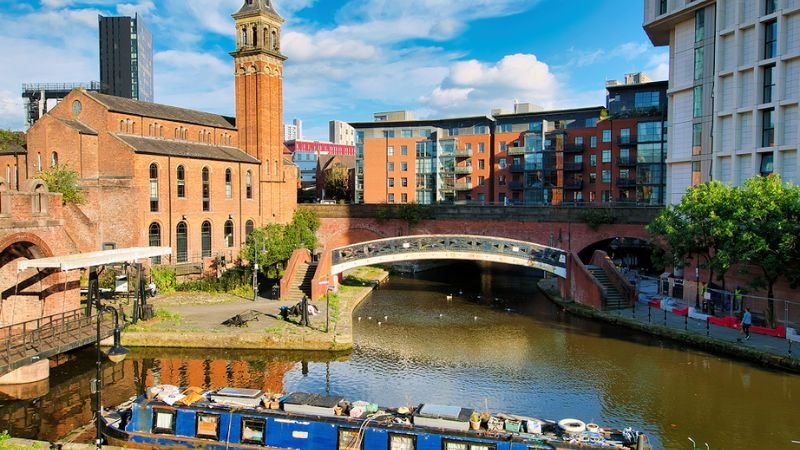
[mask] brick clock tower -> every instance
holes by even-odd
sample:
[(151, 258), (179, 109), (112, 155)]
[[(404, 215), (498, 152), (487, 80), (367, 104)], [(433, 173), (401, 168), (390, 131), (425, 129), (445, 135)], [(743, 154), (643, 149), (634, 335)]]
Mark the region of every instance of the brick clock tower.
[(280, 52), (281, 25), (283, 20), (274, 9), (270, 0), (246, 0), (241, 9), (232, 16), (235, 20), (236, 34), (236, 51), (231, 53), (234, 59), (235, 70), (236, 122), (238, 130), (238, 146), (248, 154), (260, 160), (262, 164), (258, 188), (261, 201), (260, 209), (262, 224), (290, 221), (296, 207), (297, 171), (284, 167), (283, 118), (283, 91), (282, 84), (284, 55)]

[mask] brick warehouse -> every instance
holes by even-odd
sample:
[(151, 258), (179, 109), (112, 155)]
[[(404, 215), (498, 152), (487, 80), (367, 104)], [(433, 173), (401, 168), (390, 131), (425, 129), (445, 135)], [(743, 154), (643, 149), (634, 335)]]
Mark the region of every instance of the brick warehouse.
[(33, 177), (48, 166), (65, 165), (79, 173), (86, 196), (85, 204), (65, 207), (66, 230), (82, 251), (138, 246), (159, 245), (173, 247), (172, 259), (161, 263), (188, 263), (221, 256), (236, 258), (247, 233), (257, 226), (290, 220), (296, 206), (297, 168), (284, 158), (285, 148), (282, 141), (283, 102), (282, 81), (284, 55), (280, 51), (280, 28), (283, 21), (268, 0), (247, 0), (235, 15), (236, 51), (232, 52), (235, 70), (236, 118), (117, 97), (76, 89), (29, 130), (27, 168), (19, 177)]

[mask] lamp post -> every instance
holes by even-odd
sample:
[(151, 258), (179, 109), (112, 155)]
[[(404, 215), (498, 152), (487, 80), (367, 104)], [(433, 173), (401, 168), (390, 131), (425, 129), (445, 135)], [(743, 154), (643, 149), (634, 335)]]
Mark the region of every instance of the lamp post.
[(699, 267), (695, 267), (695, 271), (696, 291), (696, 300), (695, 309), (698, 310), (700, 309), (699, 294), (700, 289), (699, 278)]
[[(101, 418), (101, 390), (102, 386), (101, 375), (102, 353), (100, 347), (101, 334), (100, 329), (101, 314), (104, 312), (112, 312), (114, 317), (113, 346), (107, 351), (107, 357), (115, 364), (121, 362), (126, 357), (128, 350), (120, 345), (120, 338), (121, 332), (119, 324), (119, 316), (116, 308), (106, 305), (102, 305), (99, 295), (95, 296), (96, 320), (96, 375), (94, 388), (95, 392), (95, 415), (96, 437), (96, 449), (102, 449)], [(92, 291), (90, 287), (90, 296)]]

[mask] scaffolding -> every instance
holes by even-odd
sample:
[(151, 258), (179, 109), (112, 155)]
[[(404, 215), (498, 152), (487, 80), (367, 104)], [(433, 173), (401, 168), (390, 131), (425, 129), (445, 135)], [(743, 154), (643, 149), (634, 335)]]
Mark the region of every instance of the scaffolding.
[(32, 125), (47, 112), (47, 101), (53, 99), (60, 101), (74, 89), (82, 88), (91, 91), (100, 91), (101, 85), (97, 80), (85, 83), (26, 83), (22, 85), (22, 96), (25, 101), (26, 115), (26, 121), (28, 128)]

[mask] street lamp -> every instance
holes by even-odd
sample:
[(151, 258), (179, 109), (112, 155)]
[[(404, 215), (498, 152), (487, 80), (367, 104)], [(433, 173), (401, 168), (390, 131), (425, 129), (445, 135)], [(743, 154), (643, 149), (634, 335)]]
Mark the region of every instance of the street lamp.
[[(96, 449), (102, 449), (101, 418), (101, 387), (102, 389), (101, 375), (102, 353), (100, 347), (101, 334), (100, 329), (101, 314), (104, 312), (111, 312), (114, 317), (113, 345), (108, 351), (106, 355), (115, 364), (123, 361), (129, 351), (120, 345), (120, 340), (121, 332), (119, 324), (119, 316), (116, 308), (106, 305), (102, 305), (99, 295), (95, 295), (95, 305), (97, 317), (96, 324), (96, 375), (94, 388), (95, 392), (95, 405)], [(96, 289), (93, 291), (90, 287), (90, 296), (92, 292), (96, 293)]]
[(696, 291), (696, 300), (695, 309), (699, 311), (700, 307), (699, 296), (700, 287), (699, 280), (699, 267), (695, 267), (695, 271)]

